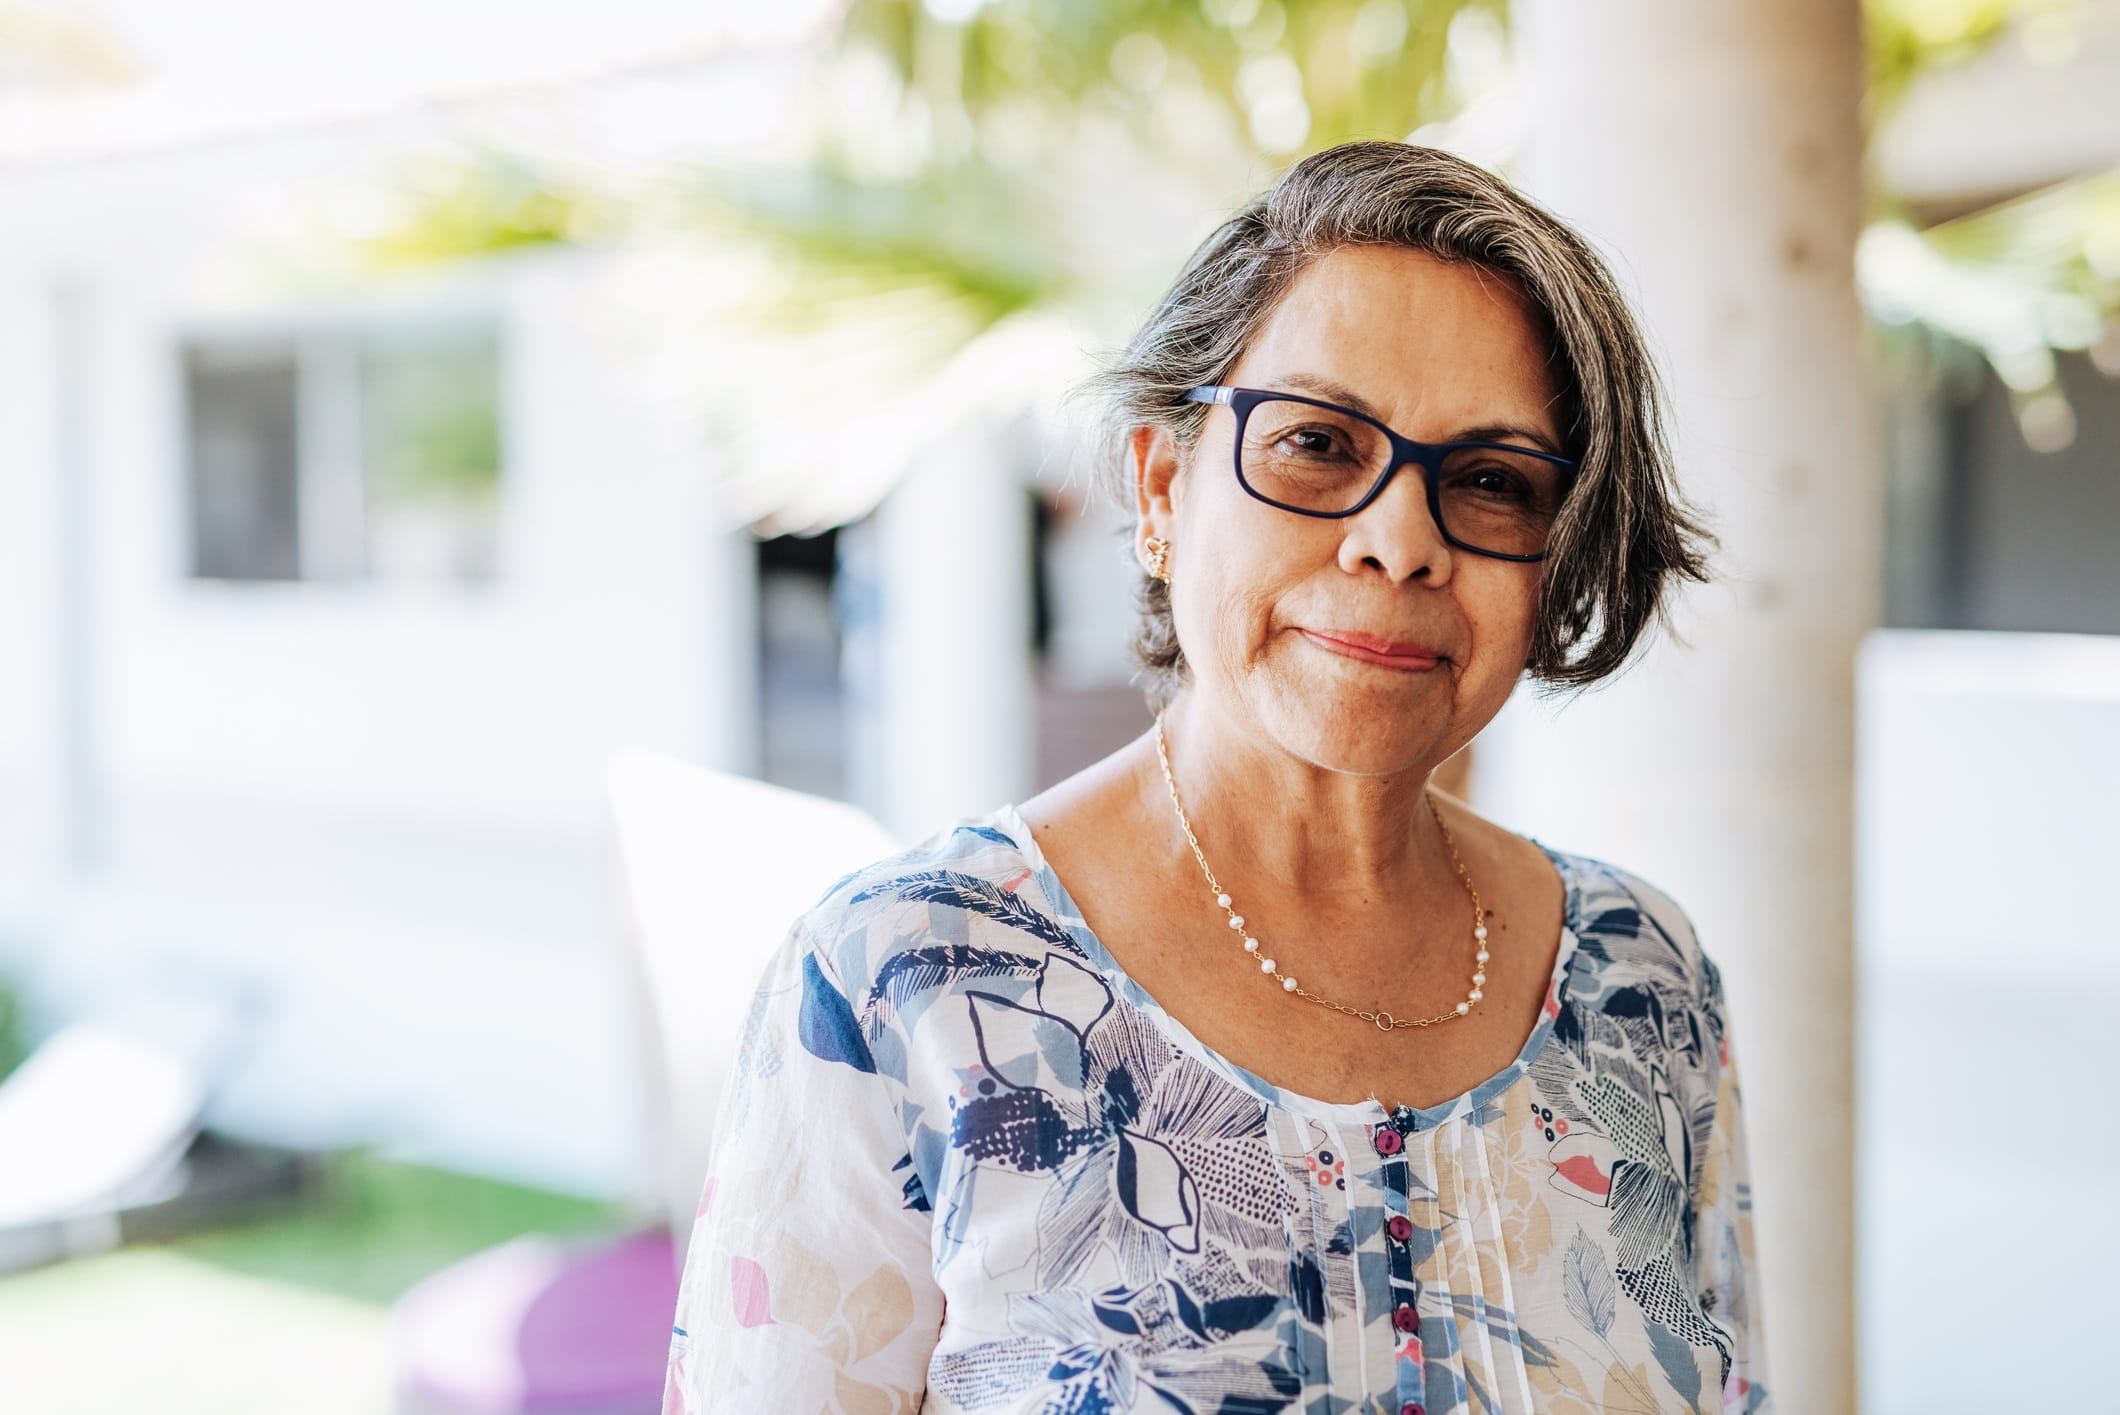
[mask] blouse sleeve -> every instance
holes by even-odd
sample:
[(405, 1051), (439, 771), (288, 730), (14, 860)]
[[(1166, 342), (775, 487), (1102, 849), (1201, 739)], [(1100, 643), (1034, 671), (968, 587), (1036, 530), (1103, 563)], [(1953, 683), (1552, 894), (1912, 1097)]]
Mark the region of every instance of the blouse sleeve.
[(911, 1162), (890, 1079), (880, 1072), (833, 965), (799, 919), (762, 975), (715, 1126), (715, 1138), (682, 1276), (667, 1369), (663, 1415), (771, 1410), (789, 1415), (910, 1415), (923, 1401), (927, 1362), (938, 1337), (943, 1301), (931, 1274), (930, 1213)]
[[(1702, 1307), (1730, 1337), (1732, 1359), (1722, 1398), (1725, 1415), (1763, 1415), (1771, 1410), (1753, 1228), (1752, 1197), (1738, 1069), (1727, 1026), (1722, 1033), (1714, 1116), (1696, 1209), (1695, 1248)], [(1711, 981), (1714, 1006), (1722, 1013), (1720, 978)]]

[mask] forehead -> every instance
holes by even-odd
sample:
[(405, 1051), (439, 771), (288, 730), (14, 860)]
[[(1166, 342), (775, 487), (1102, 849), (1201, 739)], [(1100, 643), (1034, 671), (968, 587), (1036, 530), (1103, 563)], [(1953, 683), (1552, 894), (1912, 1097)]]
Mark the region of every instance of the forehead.
[(1359, 392), (1380, 414), (1413, 437), (1448, 436), (1450, 422), (1520, 421), (1557, 433), (1554, 380), (1547, 366), (1547, 342), (1536, 310), (1507, 276), (1466, 262), (1445, 261), (1419, 251), (1393, 246), (1347, 246), (1319, 258), (1298, 275), (1248, 346), (1227, 382), (1268, 388), (1293, 375), (1330, 379)]

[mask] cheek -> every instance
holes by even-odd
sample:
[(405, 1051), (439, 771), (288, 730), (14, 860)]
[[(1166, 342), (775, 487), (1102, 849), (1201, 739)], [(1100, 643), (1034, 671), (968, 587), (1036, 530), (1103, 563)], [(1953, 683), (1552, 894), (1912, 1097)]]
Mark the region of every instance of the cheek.
[(1496, 562), (1464, 576), (1458, 600), (1472, 632), (1475, 664), (1480, 671), (1515, 676), (1529, 650), (1535, 624), (1539, 583), (1535, 566), (1519, 566)]
[(1332, 565), (1337, 541), (1298, 534), (1306, 527), (1278, 524), (1284, 517), (1233, 492), (1233, 482), (1198, 495), (1185, 533), (1196, 557), (1179, 576), (1172, 606), (1180, 636), (1197, 657), (1206, 656), (1234, 671), (1249, 665), (1275, 630), (1279, 606), (1286, 601), (1292, 588), (1314, 578), (1322, 567)]
[(1231, 674), (1239, 674), (1256, 659), (1273, 626), (1283, 584), (1267, 565), (1235, 555), (1216, 555), (1208, 565), (1198, 566), (1174, 601), (1174, 613), (1182, 641), (1192, 648), (1191, 657), (1210, 660)]

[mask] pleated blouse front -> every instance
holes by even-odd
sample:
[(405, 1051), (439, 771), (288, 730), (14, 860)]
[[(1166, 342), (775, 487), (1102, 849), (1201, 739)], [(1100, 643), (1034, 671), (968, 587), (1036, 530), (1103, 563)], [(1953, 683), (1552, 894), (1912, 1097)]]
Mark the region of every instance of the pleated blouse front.
[(666, 1412), (1179, 1412), (1183, 1415), (1454, 1415), (1458, 1412), (1761, 1411), (1769, 1408), (1751, 1274), (1751, 1225), (1740, 1107), (1719, 978), (1682, 912), (1663, 894), (1611, 865), (1547, 849), (1566, 886), (1565, 927), (1541, 1019), (1512, 1065), (1471, 1091), (1430, 1110), (1322, 1101), (1277, 1088), (1203, 1045), (1125, 973), (1090, 930), (1013, 806), (1002, 806), (844, 878), (795, 923), (762, 978), (722, 1109), (672, 1335)]

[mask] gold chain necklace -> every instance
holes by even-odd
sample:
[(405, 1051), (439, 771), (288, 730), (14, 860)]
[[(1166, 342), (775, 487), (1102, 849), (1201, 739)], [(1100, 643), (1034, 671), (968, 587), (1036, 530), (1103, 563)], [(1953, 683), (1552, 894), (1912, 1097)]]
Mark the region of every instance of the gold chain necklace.
[(1300, 987), (1296, 977), (1280, 972), (1273, 958), (1263, 954), (1260, 941), (1246, 930), (1244, 917), (1235, 910), (1231, 896), (1221, 888), (1202, 851), (1183, 806), (1168, 757), (1161, 713), (1156, 717), (1156, 745), (1166, 783), (1183, 831), (1217, 904), (1227, 915), (1229, 927), (1240, 935), (1244, 949), (1257, 960), (1261, 973), (1279, 979), (1284, 992), (1369, 1022), (1386, 1031), (1404, 1027), (1425, 1027), (1467, 1015), (1483, 997), (1485, 968), (1490, 956), (1487, 943), (1488, 933), (1479, 896), (1459, 856), (1455, 842), (1429, 792), (1423, 795), (1448, 846), (1452, 862), (1472, 901), (1474, 910), (1475, 969), (1468, 997), (1446, 1013), (1426, 1018), (1401, 1018), (1381, 1009), (1366, 1010), (1335, 1002)]

